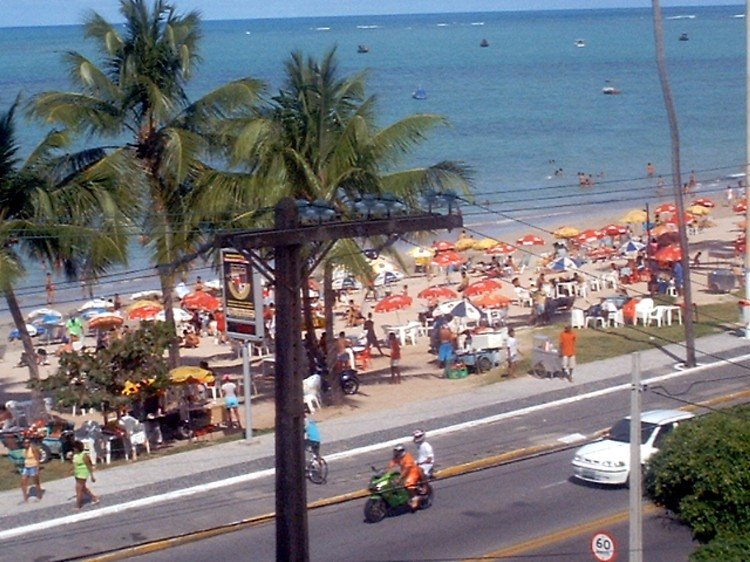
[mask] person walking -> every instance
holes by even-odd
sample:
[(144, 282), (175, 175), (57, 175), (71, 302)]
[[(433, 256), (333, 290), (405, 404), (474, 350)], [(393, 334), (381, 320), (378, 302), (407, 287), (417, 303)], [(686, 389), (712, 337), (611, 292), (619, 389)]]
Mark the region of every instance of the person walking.
[(375, 331), (374, 323), (371, 312), (367, 314), (367, 318), (364, 324), (364, 328), (366, 333), (366, 342), (367, 346), (373, 347), (377, 348), (381, 356), (384, 355)]
[(515, 332), (513, 328), (508, 329), (508, 336), (506, 342), (506, 347), (508, 370), (508, 378), (515, 378), (515, 370), (520, 352), (517, 339), (515, 337)]
[(242, 429), (238, 408), (237, 385), (231, 379), (229, 375), (224, 375), (223, 379), (223, 383), (220, 388), (225, 401), (225, 406), (227, 413), (228, 423), (228, 427), (233, 427), (234, 423), (233, 419), (236, 419), (237, 428)]
[(76, 509), (80, 510), (83, 505), (84, 500), (84, 496), (88, 496), (93, 504), (98, 504), (100, 500), (87, 486), (87, 481), (90, 476), (92, 482), (96, 481), (94, 474), (94, 468), (89, 455), (84, 451), (84, 447), (82, 442), (78, 440), (73, 443), (73, 464), (76, 495)]
[(46, 275), (46, 280), (45, 287), (47, 298), (47, 305), (55, 303), (55, 292), (56, 288), (52, 278), (51, 273), (47, 272)]
[(401, 372), (400, 368), (401, 348), (398, 338), (394, 332), (390, 332), (388, 342), (389, 342), (391, 358), (391, 384), (401, 384)]
[(569, 382), (573, 382), (573, 370), (576, 364), (576, 342), (577, 336), (570, 325), (566, 325), (563, 331), (560, 335), (559, 346), (562, 362), (563, 372)]
[(44, 492), (44, 490), (41, 485), (39, 471), (41, 456), (39, 449), (36, 444), (26, 437), (23, 442), (24, 448), (24, 464), (21, 474), (21, 486), (24, 502), (28, 502), (29, 496), (29, 491), (28, 486), (30, 477), (34, 479), (35, 495), (38, 500), (41, 500)]

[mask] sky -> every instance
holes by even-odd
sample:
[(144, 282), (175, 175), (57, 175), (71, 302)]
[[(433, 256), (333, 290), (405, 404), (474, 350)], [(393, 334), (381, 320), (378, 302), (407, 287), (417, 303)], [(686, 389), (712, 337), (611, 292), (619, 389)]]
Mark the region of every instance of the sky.
[[(170, 0), (180, 13), (198, 9), (206, 20), (225, 19), (242, 19), (352, 15), (420, 13), (476, 12), (519, 10), (529, 10), (651, 7), (651, 0), (377, 0), (297, 0)], [(0, 0), (0, 27), (14, 27), (79, 24), (87, 10), (94, 9), (109, 21), (116, 22), (120, 20), (117, 0)], [(724, 5), (744, 6), (744, 1), (732, 0), (661, 0), (662, 7)]]

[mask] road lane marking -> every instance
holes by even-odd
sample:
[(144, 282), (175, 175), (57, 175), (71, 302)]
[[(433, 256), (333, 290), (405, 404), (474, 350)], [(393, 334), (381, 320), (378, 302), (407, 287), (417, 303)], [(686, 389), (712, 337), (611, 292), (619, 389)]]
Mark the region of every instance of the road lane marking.
[[(130, 509), (146, 507), (173, 500), (230, 486), (244, 483), (276, 474), (274, 468), (241, 475), (166, 493), (137, 499), (112, 506), (103, 506), (96, 509), (49, 520), (0, 531), (0, 541), (35, 532), (47, 530), (62, 525), (72, 524), (123, 512)], [(450, 434), (485, 425), (493, 424), (506, 419), (527, 415), (544, 409), (568, 405), (587, 399), (599, 397), (632, 388), (630, 382), (611, 387), (487, 417), (429, 431), (432, 436)], [(443, 469), (438, 473), (442, 477), (449, 477), (495, 466), (500, 463), (507, 462), (552, 451), (562, 445), (538, 445)], [(328, 461), (351, 458), (362, 454), (379, 451), (411, 439), (411, 435), (344, 451), (325, 456)], [(717, 366), (727, 361), (721, 360), (694, 368), (658, 376), (642, 380), (642, 384), (646, 385), (692, 374)], [(750, 359), (750, 354), (729, 359), (735, 363)], [(730, 397), (741, 396), (746, 391), (731, 394)], [(718, 397), (718, 401), (726, 401), (727, 397)]]

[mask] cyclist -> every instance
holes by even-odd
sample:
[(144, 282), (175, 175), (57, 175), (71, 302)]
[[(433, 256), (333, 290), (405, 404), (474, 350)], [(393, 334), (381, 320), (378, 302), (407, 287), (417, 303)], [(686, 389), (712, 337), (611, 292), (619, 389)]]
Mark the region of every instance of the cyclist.
[(311, 417), (305, 416), (305, 446), (310, 449), (315, 457), (320, 457), (321, 434), (316, 422)]
[(422, 478), (421, 473), (412, 455), (406, 451), (404, 446), (400, 444), (393, 447), (393, 458), (389, 464), (389, 468), (393, 468), (398, 467), (400, 472), (400, 483), (405, 487), (409, 494), (410, 500), (409, 504), (412, 510), (418, 509), (419, 505), (419, 498), (417, 494), (417, 487)]
[(424, 478), (429, 479), (433, 477), (434, 457), (433, 447), (426, 441), (426, 434), (423, 430), (419, 429), (413, 432), (413, 440), (417, 447), (417, 465), (421, 470)]

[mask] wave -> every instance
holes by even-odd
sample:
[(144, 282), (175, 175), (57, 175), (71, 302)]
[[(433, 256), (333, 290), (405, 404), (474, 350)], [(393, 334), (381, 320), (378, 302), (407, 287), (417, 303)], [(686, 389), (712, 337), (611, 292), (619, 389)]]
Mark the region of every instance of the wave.
[(678, 15), (674, 16), (667, 17), (664, 19), (671, 20), (694, 19), (695, 19), (697, 15)]
[(484, 26), (485, 24), (486, 23), (482, 21), (480, 22), (471, 22), (470, 25), (473, 26)]
[(328, 31), (332, 28), (328, 27), (317, 27), (313, 29), (316, 31)]
[(733, 18), (739, 19), (743, 19), (745, 18), (745, 14), (736, 14), (731, 17)]
[(445, 23), (439, 23), (438, 22), (437, 27), (447, 27), (451, 24)]
[(379, 29), (383, 27), (379, 25), (378, 25), (357, 25), (356, 28), (359, 29)]

